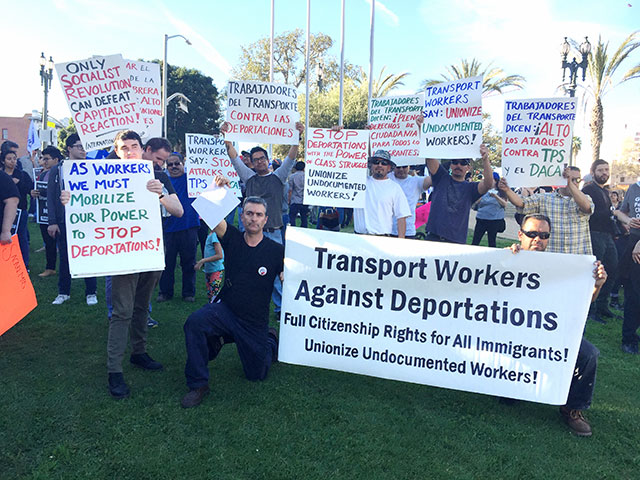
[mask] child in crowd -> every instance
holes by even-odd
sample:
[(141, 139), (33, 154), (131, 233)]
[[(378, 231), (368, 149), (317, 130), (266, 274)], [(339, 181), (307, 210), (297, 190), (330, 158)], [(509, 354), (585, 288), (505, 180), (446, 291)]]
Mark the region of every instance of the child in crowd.
[(200, 270), (204, 266), (205, 277), (209, 302), (210, 304), (215, 299), (222, 285), (224, 268), (223, 261), (224, 256), (222, 248), (216, 234), (211, 230), (205, 244), (203, 258), (194, 265), (194, 270)]

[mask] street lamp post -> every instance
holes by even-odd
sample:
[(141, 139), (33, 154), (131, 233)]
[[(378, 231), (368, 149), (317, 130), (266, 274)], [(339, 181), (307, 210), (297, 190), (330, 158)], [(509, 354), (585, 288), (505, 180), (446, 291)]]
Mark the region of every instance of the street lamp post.
[[(44, 103), (42, 115), (42, 129), (44, 133), (47, 129), (48, 119), (48, 92), (51, 86), (52, 78), (52, 72), (54, 65), (51, 55), (48, 61), (47, 61), (43, 51), (40, 58), (40, 70), (41, 84), (44, 89)], [(45, 135), (43, 135), (42, 148), (47, 147), (47, 139)]]
[(582, 81), (584, 82), (586, 78), (586, 73), (588, 65), (588, 57), (591, 50), (591, 45), (588, 40), (588, 37), (585, 37), (585, 41), (579, 46), (579, 51), (581, 55), (581, 60), (579, 64), (574, 56), (571, 62), (567, 62), (567, 56), (571, 50), (571, 46), (567, 40), (567, 37), (564, 37), (564, 41), (561, 47), (561, 52), (563, 75), (563, 84), (565, 80), (566, 69), (569, 69), (570, 74), (568, 91), (570, 97), (575, 97), (575, 93), (577, 86), (577, 75), (580, 68), (582, 69)]
[(179, 37), (184, 39), (187, 45), (192, 45), (188, 39), (182, 35), (175, 35), (169, 36), (165, 33), (164, 38), (163, 67), (162, 95), (163, 115), (163, 137), (167, 138), (167, 77), (168, 73), (167, 54), (167, 49), (168, 41), (173, 38)]

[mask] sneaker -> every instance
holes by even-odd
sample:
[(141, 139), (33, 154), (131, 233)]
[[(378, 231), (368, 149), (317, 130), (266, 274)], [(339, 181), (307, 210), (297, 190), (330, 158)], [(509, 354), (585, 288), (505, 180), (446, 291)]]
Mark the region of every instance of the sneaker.
[(183, 301), (191, 303), (193, 303), (195, 302), (195, 298), (192, 296), (185, 296), (187, 297), (183, 297)]
[(46, 277), (51, 276), (56, 274), (56, 271), (51, 269), (45, 269), (45, 270), (37, 276), (42, 277)]
[(154, 361), (146, 352), (142, 354), (132, 354), (130, 358), (130, 362), (134, 365), (145, 370), (156, 371), (163, 370), (163, 366), (160, 362)]
[(605, 325), (607, 324), (607, 321), (602, 318), (598, 313), (593, 313), (588, 315), (588, 319), (597, 323), (599, 323)]
[(148, 328), (154, 328), (158, 326), (158, 321), (154, 320), (152, 317), (148, 316), (147, 324)]
[(560, 407), (560, 413), (564, 418), (571, 431), (577, 435), (586, 437), (592, 435), (592, 430), (590, 425), (586, 419), (585, 419), (581, 410), (571, 410), (564, 407)]
[(184, 408), (190, 408), (195, 407), (201, 404), (204, 398), (210, 391), (209, 385), (205, 385), (205, 386), (190, 390), (181, 400), (181, 406)]
[(43, 246), (42, 247), (38, 249), (34, 252), (39, 253), (40, 253), (46, 250), (46, 248), (47, 247)]
[(96, 305), (98, 302), (97, 297), (95, 294), (91, 294), (86, 296), (86, 301), (87, 305)]
[(605, 308), (601, 308), (597, 309), (597, 314), (601, 316), (612, 318), (616, 318), (614, 317), (618, 316), (607, 307), (603, 307)]
[(621, 311), (623, 311), (623, 307), (617, 300), (613, 300), (609, 303), (609, 307), (616, 310)]
[(164, 295), (165, 294), (159, 293), (156, 299), (157, 304), (158, 303), (160, 303), (165, 302), (171, 300), (171, 298)]
[(59, 305), (70, 299), (70, 295), (67, 295), (59, 294), (54, 300), (52, 303), (54, 305)]
[(629, 354), (638, 355), (639, 353), (639, 349), (638, 344), (622, 344), (621, 347), (622, 351)]
[(109, 394), (116, 399), (121, 399), (129, 397), (130, 393), (130, 389), (124, 380), (123, 374), (119, 372), (120, 373), (108, 373), (108, 380)]

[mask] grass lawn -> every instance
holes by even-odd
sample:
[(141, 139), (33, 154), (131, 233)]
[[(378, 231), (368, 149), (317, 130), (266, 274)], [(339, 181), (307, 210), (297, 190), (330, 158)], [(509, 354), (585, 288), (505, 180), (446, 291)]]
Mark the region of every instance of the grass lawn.
[(39, 231), (30, 223), (32, 243), (32, 277), (40, 305), (21, 322), (0, 337), (0, 479), (206, 479), (470, 479), (640, 479), (640, 405), (638, 389), (640, 359), (620, 352), (620, 318), (605, 325), (588, 323), (585, 336), (601, 350), (594, 404), (587, 414), (595, 433), (590, 439), (571, 435), (553, 406), (523, 402), (513, 406), (501, 405), (493, 397), (312, 368), (275, 363), (266, 382), (255, 383), (245, 380), (234, 346), (225, 347), (216, 361), (210, 365), (212, 393), (200, 407), (183, 411), (178, 402), (186, 390), (183, 372), (185, 353), (182, 326), (187, 315), (206, 300), (203, 274), (199, 272), (196, 307), (179, 299), (153, 306), (153, 315), (161, 325), (148, 333), (149, 353), (166, 366), (164, 372), (143, 372), (125, 364), (125, 376), (132, 390), (131, 398), (117, 402), (108, 395), (106, 365), (107, 318), (103, 279), (98, 279), (98, 306), (86, 306), (83, 280), (73, 280), (71, 300), (60, 306), (50, 305), (57, 292), (56, 277), (42, 279), (36, 275), (44, 269), (44, 253), (33, 253), (41, 244)]

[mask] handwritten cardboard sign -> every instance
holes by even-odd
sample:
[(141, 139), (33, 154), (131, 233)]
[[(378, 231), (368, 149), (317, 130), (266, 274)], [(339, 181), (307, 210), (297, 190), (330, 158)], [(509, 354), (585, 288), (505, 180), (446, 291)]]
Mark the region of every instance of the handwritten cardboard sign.
[(562, 177), (563, 170), (570, 163), (573, 132), (577, 103), (574, 98), (548, 98), (542, 99), (514, 100), (505, 102), (505, 115), (503, 139), (502, 162), (503, 174), (511, 187), (556, 185), (567, 183)]
[(2, 305), (2, 314), (0, 314), (0, 336), (16, 324), (38, 305), (34, 289), (24, 264), (17, 236), (13, 235), (11, 244), (0, 244), (0, 305)]
[(146, 183), (154, 178), (152, 161), (142, 160), (90, 160), (70, 161), (63, 162), (64, 189), (71, 192), (71, 199), (65, 210), (69, 264), (72, 277), (77, 278), (163, 270), (165, 266), (161, 219), (158, 195), (147, 190)]
[(224, 135), (229, 140), (274, 144), (297, 145), (299, 141), (299, 134), (294, 125), (300, 118), (297, 103), (297, 91), (295, 87), (274, 83), (251, 81), (229, 81), (228, 86), (228, 99), (226, 121), (230, 124), (231, 130)]
[(482, 76), (448, 82), (426, 87), (423, 112), (424, 120), (421, 132), (421, 156), (429, 158), (476, 158), (480, 156), (479, 149), (482, 142)]
[(124, 60), (124, 67), (129, 77), (134, 94), (138, 107), (140, 128), (138, 132), (145, 143), (149, 138), (162, 137), (162, 123), (163, 113), (162, 108), (160, 70), (160, 65), (156, 63), (128, 60)]
[(370, 99), (369, 107), (371, 131), (370, 136), (372, 153), (381, 148), (388, 151), (396, 165), (410, 165), (423, 162), (420, 156), (420, 147), (419, 128), (415, 120), (422, 112), (424, 101), (424, 93), (414, 95), (394, 96)]
[(232, 192), (239, 198), (241, 194), (238, 175), (233, 166), (228, 156), (224, 138), (220, 136), (187, 133), (185, 137), (186, 153), (185, 170), (187, 177), (188, 197), (195, 197), (211, 186), (216, 175), (223, 175), (230, 179)]
[(320, 128), (308, 128), (309, 137), (306, 142), (305, 157), (306, 164), (304, 194), (304, 204), (322, 206), (363, 208), (365, 204), (365, 196), (368, 160), (368, 146), (369, 130), (344, 130), (336, 131)]
[(121, 55), (97, 56), (88, 59), (56, 64), (55, 68), (77, 130), (86, 151), (112, 146), (116, 133), (124, 129), (139, 130), (137, 102), (128, 73), (125, 69)]

